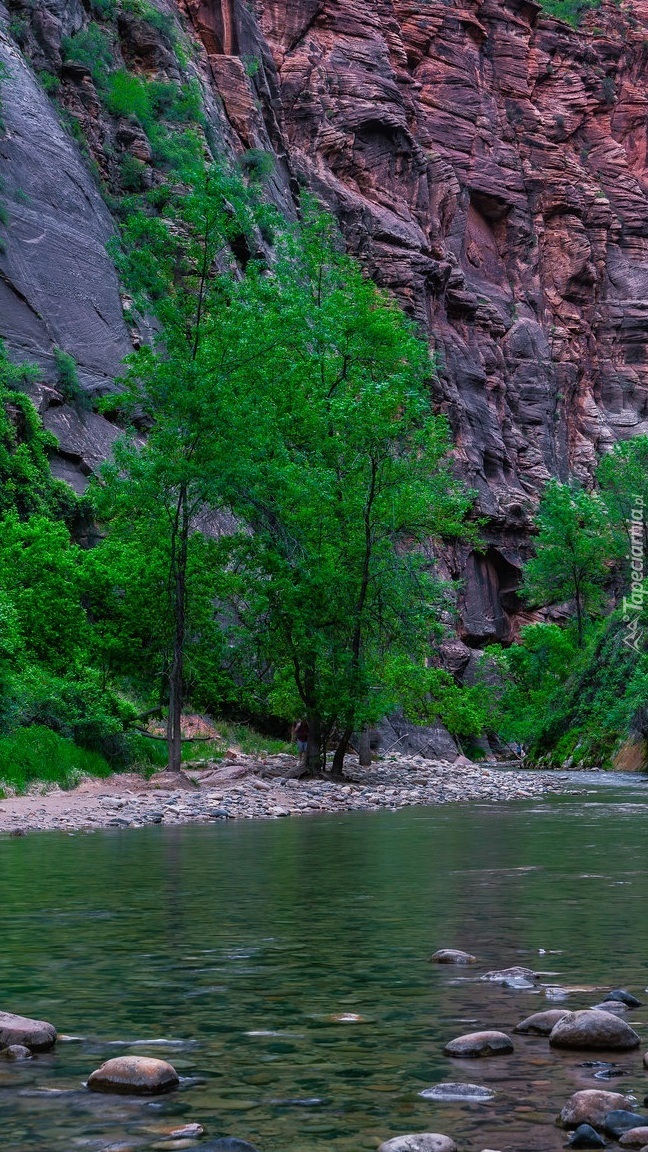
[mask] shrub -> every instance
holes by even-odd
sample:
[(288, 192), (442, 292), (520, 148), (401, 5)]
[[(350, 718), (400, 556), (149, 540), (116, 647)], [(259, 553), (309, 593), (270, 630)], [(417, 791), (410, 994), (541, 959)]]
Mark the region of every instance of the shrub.
[(36, 780), (57, 784), (64, 788), (73, 787), (84, 773), (104, 777), (110, 773), (110, 766), (100, 754), (77, 747), (72, 741), (40, 725), (19, 728), (15, 733), (0, 738), (0, 781), (19, 792), (24, 790)]
[(57, 382), (59, 390), (64, 400), (72, 405), (78, 410), (91, 410), (91, 400), (80, 384), (78, 377), (76, 362), (72, 356), (58, 347), (54, 347), (54, 356), (57, 374)]
[(64, 60), (74, 60), (88, 68), (96, 85), (102, 86), (105, 81), (107, 73), (114, 64), (114, 57), (113, 44), (110, 35), (95, 22), (91, 22), (85, 29), (75, 34), (63, 38), (61, 47)]

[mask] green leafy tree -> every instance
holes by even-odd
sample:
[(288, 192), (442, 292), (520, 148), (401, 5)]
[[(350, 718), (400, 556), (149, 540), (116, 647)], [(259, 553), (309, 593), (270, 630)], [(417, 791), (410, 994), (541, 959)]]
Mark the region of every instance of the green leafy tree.
[(601, 610), (605, 602), (604, 586), (610, 575), (610, 570), (618, 548), (605, 504), (597, 494), (587, 492), (576, 484), (564, 484), (552, 479), (547, 485), (541, 499), (536, 519), (538, 533), (535, 539), (535, 556), (525, 565), (523, 591), (531, 604), (544, 605), (570, 603), (574, 605), (579, 648), (583, 643), (586, 621)]
[(244, 627), (267, 637), (267, 663), (273, 667), (272, 708), (285, 716), (305, 713), (309, 722), (308, 769), (316, 773), (324, 767), (326, 744), (335, 729), (339, 736), (333, 771), (340, 771), (352, 733), (381, 714), (381, 670), (388, 654), (398, 650), (422, 660), (437, 619), (441, 589), (433, 574), (432, 543), (466, 534), (464, 518), (471, 499), (452, 477), (448, 461), (449, 439), (445, 421), (433, 415), (430, 402), (432, 367), (427, 349), (401, 311), (364, 276), (357, 264), (340, 253), (332, 223), (306, 200), (301, 223), (284, 237), (271, 275), (249, 276), (237, 295), (240, 336), (248, 348), (261, 347), (232, 378), (239, 401), (239, 441), (249, 438), (245, 452), (237, 452), (233, 505), (239, 517), (253, 530), (240, 538), (235, 563), (241, 579), (238, 619)]
[(181, 757), (181, 720), (187, 685), (185, 663), (195, 567), (191, 556), (201, 549), (200, 534), (209, 531), (209, 514), (228, 505), (224, 487), (232, 471), (229, 459), (240, 449), (236, 436), (237, 398), (231, 387), (232, 373), (250, 354), (237, 329), (238, 314), (233, 304), (233, 242), (255, 229), (255, 216), (242, 183), (218, 167), (197, 165), (191, 171), (192, 185), (168, 200), (165, 219), (141, 211), (132, 215), (124, 226), (119, 263), (141, 306), (153, 309), (161, 329), (157, 348), (145, 348), (132, 358), (119, 403), (123, 413), (147, 427), (145, 439), (137, 429), (115, 447), (114, 463), (104, 468), (95, 492), (98, 511), (109, 527), (109, 535), (128, 547), (131, 558), (143, 547), (162, 565), (164, 590), (157, 646), (168, 687), (167, 735), (170, 767), (179, 769)]

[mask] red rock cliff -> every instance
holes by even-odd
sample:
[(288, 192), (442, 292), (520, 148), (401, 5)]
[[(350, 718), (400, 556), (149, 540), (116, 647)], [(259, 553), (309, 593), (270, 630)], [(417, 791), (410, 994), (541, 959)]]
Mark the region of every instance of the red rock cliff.
[(548, 17), (530, 0), (258, 0), (253, 11), (234, 0), (186, 0), (194, 26), (202, 38), (230, 121), (247, 147), (270, 146), (279, 152), (292, 179), (315, 190), (337, 215), (352, 250), (358, 253), (377, 281), (393, 290), (428, 332), (437, 355), (440, 405), (452, 422), (463, 472), (480, 493), (492, 546), (486, 557), (471, 557), (463, 629), (473, 643), (508, 634), (519, 565), (525, 551), (529, 512), (549, 475), (588, 477), (599, 453), (616, 438), (647, 431), (648, 214), (647, 210), (648, 0), (605, 6), (590, 14), (579, 31)]

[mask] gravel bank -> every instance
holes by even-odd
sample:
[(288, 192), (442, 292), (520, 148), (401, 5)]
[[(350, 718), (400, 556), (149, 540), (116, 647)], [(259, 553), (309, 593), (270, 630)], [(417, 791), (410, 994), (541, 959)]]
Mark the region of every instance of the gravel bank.
[(135, 774), (118, 774), (106, 780), (88, 780), (72, 791), (53, 790), (0, 800), (0, 833), (19, 835), (32, 831), (55, 830), (68, 832), (107, 828), (142, 827), (151, 824), (175, 825), (233, 819), (274, 818), (321, 813), (385, 809), (394, 811), (406, 806), (478, 801), (496, 802), (530, 798), (546, 793), (568, 791), (565, 781), (546, 773), (470, 763), (462, 758), (453, 764), (391, 754), (365, 770), (352, 757), (347, 761), (345, 782), (293, 779), (297, 760), (286, 754), (263, 759), (240, 755), (219, 764), (186, 766), (180, 774), (160, 773), (147, 782)]

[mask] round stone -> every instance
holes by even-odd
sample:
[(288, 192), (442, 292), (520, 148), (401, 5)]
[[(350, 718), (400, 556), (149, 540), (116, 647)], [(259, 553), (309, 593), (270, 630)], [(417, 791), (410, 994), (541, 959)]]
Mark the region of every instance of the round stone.
[(575, 1149), (593, 1149), (606, 1147), (606, 1141), (595, 1130), (590, 1124), (585, 1123), (578, 1126), (568, 1140), (568, 1146)]
[(623, 1018), (627, 1010), (626, 1006), (621, 1002), (615, 1001), (603, 1001), (592, 1006), (592, 1010), (599, 1011), (603, 1011)]
[(575, 1092), (567, 1102), (560, 1113), (560, 1121), (565, 1128), (576, 1128), (585, 1124), (597, 1128), (602, 1127), (607, 1114), (616, 1109), (625, 1109), (629, 1103), (628, 1099), (622, 1094), (596, 1089), (588, 1089)]
[(32, 1053), (30, 1049), (23, 1045), (14, 1044), (0, 1050), (0, 1058), (10, 1061), (22, 1061), (32, 1058)]
[(509, 1036), (502, 1032), (496, 1031), (483, 1031), (463, 1035), (450, 1041), (444, 1048), (444, 1055), (457, 1057), (476, 1058), (504, 1055), (514, 1052), (513, 1043)]
[(468, 965), (477, 963), (477, 957), (469, 953), (460, 950), (452, 949), (438, 949), (430, 958), (430, 962), (441, 964)]
[(131, 1056), (111, 1058), (89, 1076), (88, 1088), (94, 1091), (107, 1093), (141, 1095), (156, 1095), (171, 1091), (179, 1082), (179, 1078), (172, 1065), (162, 1060), (145, 1057)]
[(631, 1129), (624, 1133), (619, 1138), (619, 1144), (623, 1147), (636, 1148), (640, 1149), (648, 1144), (648, 1128), (646, 1125)]
[(551, 1032), (556, 1024), (567, 1014), (567, 1010), (563, 1009), (550, 1009), (545, 1011), (537, 1012), (526, 1018), (515, 1027), (514, 1032), (518, 1034), (523, 1034), (543, 1036), (548, 1036)]
[(608, 1013), (592, 1009), (566, 1014), (554, 1027), (550, 1034), (549, 1041), (551, 1046), (565, 1049), (625, 1051), (638, 1047), (641, 1041), (637, 1033), (624, 1021)]
[(456, 1152), (457, 1147), (453, 1139), (443, 1134), (435, 1133), (414, 1133), (393, 1138), (381, 1144), (377, 1152)]
[(53, 1025), (44, 1021), (36, 1020), (5, 1012), (0, 1012), (0, 1048), (16, 1045), (21, 1045), (33, 1052), (47, 1051), (53, 1047), (57, 1038), (57, 1032)]

